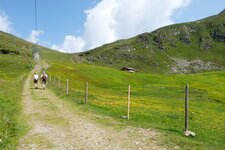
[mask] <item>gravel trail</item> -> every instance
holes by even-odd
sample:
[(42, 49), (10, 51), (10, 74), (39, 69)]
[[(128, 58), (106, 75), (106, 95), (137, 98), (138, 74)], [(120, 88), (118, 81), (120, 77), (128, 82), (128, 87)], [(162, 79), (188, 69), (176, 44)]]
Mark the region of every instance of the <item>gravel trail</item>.
[[(32, 79), (34, 71), (33, 69), (29, 75), (25, 82), (24, 86), (23, 95), (23, 112), (25, 116), (30, 127), (30, 129), (26, 135), (20, 139), (20, 142), (18, 148), (20, 150), (46, 150), (44, 149), (53, 150), (117, 150), (136, 149), (140, 150), (159, 149), (166, 149), (158, 144), (156, 140), (160, 138), (160, 134), (155, 131), (151, 129), (146, 129), (131, 127), (126, 127), (122, 129), (118, 130), (112, 127), (98, 123), (95, 120), (80, 114), (76, 109), (72, 109), (70, 102), (65, 101), (56, 96), (53, 92), (49, 90), (33, 89)], [(41, 69), (37, 65), (37, 69)], [(39, 83), (39, 87), (41, 86)]]

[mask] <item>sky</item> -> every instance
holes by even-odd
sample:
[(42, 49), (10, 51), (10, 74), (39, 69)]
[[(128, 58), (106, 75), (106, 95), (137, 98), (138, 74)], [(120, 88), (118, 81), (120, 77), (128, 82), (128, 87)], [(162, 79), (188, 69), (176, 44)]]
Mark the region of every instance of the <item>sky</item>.
[(107, 43), (110, 43), (120, 39), (126, 39), (145, 32), (150, 32), (167, 25), (178, 23), (188, 22), (198, 20), (210, 16), (215, 15), (225, 9), (225, 0), (36, 0), (37, 30), (35, 30), (35, 0), (0, 0), (0, 31), (6, 32), (14, 35), (31, 42), (66, 53), (75, 53), (89, 50)]

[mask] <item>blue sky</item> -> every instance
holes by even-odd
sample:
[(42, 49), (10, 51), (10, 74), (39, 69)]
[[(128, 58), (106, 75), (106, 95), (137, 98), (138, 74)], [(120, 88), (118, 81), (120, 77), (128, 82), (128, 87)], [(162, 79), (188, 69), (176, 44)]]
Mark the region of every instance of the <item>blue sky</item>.
[(166, 25), (184, 22), (189, 22), (217, 14), (225, 8), (225, 0), (63, 0), (36, 0), (37, 4), (37, 31), (34, 30), (34, 4), (35, 0), (0, 0), (0, 30), (20, 37), (26, 40), (33, 42), (37, 39), (38, 44), (61, 51), (70, 53), (84, 51), (99, 46), (103, 44), (112, 42), (119, 39), (129, 38), (144, 32), (149, 32)]

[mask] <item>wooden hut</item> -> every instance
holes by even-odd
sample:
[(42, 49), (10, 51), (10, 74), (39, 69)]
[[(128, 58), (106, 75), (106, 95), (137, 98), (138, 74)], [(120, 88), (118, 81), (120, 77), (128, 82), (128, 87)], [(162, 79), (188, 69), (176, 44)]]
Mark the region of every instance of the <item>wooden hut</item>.
[(136, 69), (129, 67), (125, 67), (121, 68), (122, 71), (126, 71), (131, 73), (135, 73), (136, 71)]

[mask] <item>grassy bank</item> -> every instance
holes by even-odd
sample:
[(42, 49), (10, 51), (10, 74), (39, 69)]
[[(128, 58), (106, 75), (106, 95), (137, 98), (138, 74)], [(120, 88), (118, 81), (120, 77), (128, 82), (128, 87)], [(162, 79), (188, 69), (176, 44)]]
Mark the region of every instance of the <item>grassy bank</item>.
[[(184, 149), (224, 149), (225, 137), (225, 133), (224, 129), (225, 125), (225, 114), (224, 110), (225, 100), (225, 95), (223, 91), (225, 90), (225, 72), (216, 72), (191, 75), (167, 75), (145, 74), (130, 74), (112, 69), (92, 65), (65, 63), (53, 62), (48, 72), (54, 83), (54, 74), (56, 77), (55, 84), (58, 84), (58, 78), (60, 75), (61, 85), (62, 86), (54, 85), (50, 87), (61, 97), (72, 101), (83, 110), (106, 115), (122, 121), (121, 116), (125, 116), (127, 111), (126, 107), (127, 103), (127, 86), (131, 84), (131, 118), (127, 123), (136, 126), (140, 126), (146, 128), (154, 128), (166, 134), (163, 139), (166, 145), (177, 145)], [(183, 136), (184, 124), (184, 86), (187, 82), (190, 86), (190, 117), (189, 129), (197, 133), (197, 136), (193, 138), (187, 138)], [(85, 82), (89, 81), (89, 100), (87, 105), (81, 105), (84, 99)], [(65, 87), (67, 77), (69, 80), (70, 94), (65, 96)]]
[(18, 144), (18, 140), (25, 130), (25, 126), (22, 120), (21, 115), (21, 106), (22, 92), (23, 82), (27, 74), (30, 70), (26, 67), (26, 63), (23, 58), (22, 56), (8, 54), (6, 55), (0, 55), (0, 149), (16, 149), (16, 145)]

